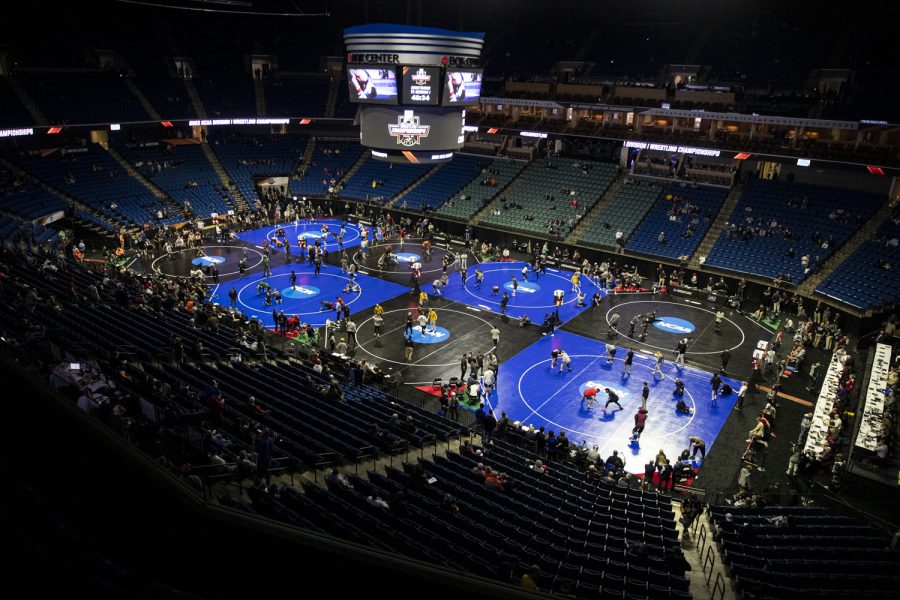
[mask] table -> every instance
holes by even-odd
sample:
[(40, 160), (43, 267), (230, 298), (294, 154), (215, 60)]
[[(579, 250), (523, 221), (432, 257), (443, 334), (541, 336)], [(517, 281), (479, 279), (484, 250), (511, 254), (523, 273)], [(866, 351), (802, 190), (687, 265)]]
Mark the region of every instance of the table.
[(858, 447), (872, 451), (875, 450), (882, 427), (882, 422), (884, 407), (885, 390), (890, 369), (892, 349), (888, 344), (879, 343), (876, 347), (875, 358), (867, 387), (860, 419), (860, 425), (855, 444)]
[(832, 356), (815, 406), (811, 425), (804, 448), (804, 453), (811, 450), (817, 455), (822, 452), (828, 433), (829, 416), (836, 402), (840, 375), (843, 369), (839, 354), (835, 352)]

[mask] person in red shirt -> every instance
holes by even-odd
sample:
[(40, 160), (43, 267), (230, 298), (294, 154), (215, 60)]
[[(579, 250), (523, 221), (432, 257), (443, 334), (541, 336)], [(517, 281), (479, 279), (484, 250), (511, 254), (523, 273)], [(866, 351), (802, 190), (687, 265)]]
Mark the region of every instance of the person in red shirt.
[(598, 392), (598, 389), (595, 387), (588, 387), (583, 391), (583, 395), (582, 402), (587, 401), (588, 403), (588, 408), (591, 408)]
[(634, 414), (634, 419), (635, 425), (632, 432), (632, 441), (638, 441), (642, 432), (643, 432), (648, 414), (648, 411), (642, 407)]

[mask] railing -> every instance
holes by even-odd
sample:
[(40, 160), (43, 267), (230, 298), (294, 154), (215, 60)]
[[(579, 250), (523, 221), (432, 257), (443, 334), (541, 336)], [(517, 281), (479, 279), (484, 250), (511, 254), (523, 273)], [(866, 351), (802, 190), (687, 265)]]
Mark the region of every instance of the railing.
[[(700, 525), (699, 529), (699, 533), (697, 534), (698, 540), (698, 555), (701, 556), (705, 547), (708, 539), (708, 532), (705, 523)], [(695, 521), (699, 521), (698, 517)]]
[(723, 600), (726, 589), (725, 580), (721, 572), (717, 573), (714, 586), (710, 596), (711, 600), (714, 599), (717, 592), (719, 593), (719, 600)]
[[(711, 542), (706, 548), (706, 552), (701, 561), (701, 565), (704, 573), (707, 574), (707, 587), (710, 583), (716, 562), (716, 552), (714, 552), (714, 546)], [(709, 570), (707, 572), (707, 566)]]

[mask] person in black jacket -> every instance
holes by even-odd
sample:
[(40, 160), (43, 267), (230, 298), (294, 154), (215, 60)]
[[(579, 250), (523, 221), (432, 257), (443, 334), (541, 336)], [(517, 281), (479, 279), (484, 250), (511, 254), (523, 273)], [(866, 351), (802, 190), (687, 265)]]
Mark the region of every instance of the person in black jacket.
[(535, 446), (535, 452), (539, 455), (544, 455), (546, 452), (546, 436), (544, 432), (545, 429), (542, 425), (535, 434), (534, 438)]
[(710, 380), (711, 392), (711, 401), (716, 402), (721, 384), (721, 379), (717, 373), (714, 373)]
[(490, 444), (493, 433), (498, 424), (497, 420), (494, 415), (492, 410), (489, 410), (485, 416), (482, 425), (482, 433), (483, 431), (482, 440), (483, 444)]

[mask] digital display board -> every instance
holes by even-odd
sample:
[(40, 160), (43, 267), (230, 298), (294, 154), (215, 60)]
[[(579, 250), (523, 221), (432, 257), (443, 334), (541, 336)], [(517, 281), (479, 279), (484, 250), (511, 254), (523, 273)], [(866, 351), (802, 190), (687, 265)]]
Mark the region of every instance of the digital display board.
[(402, 104), (438, 105), (439, 101), (441, 74), (440, 68), (420, 66), (402, 66)]
[(437, 107), (393, 108), (375, 106), (363, 107), (360, 115), (361, 131), (361, 142), (363, 146), (380, 150), (441, 151), (450, 151), (462, 147), (464, 140), (464, 111)]
[(447, 70), (445, 77), (443, 103), (445, 106), (449, 105), (472, 104), (476, 103), (480, 100), (483, 72), (480, 70)]
[(348, 67), (347, 73), (348, 77), (349, 95), (351, 102), (360, 102), (380, 104), (398, 104), (398, 92), (396, 78), (396, 73), (393, 67), (381, 68), (370, 68)]

